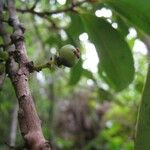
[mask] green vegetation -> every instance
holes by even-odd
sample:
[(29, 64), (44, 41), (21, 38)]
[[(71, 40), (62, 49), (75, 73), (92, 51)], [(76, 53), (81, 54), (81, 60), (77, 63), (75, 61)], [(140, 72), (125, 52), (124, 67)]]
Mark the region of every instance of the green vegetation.
[[(150, 0), (77, 0), (73, 1), (67, 0), (62, 4), (63, 1), (55, 0), (45, 0), (41, 1), (37, 0), (16, 0), (15, 5), (20, 22), (24, 24), (26, 28), (24, 35), (27, 54), (31, 62), (30, 67), (29, 83), (31, 91), (37, 111), (42, 123), (42, 130), (45, 137), (51, 144), (53, 150), (146, 150), (150, 150), (150, 90), (150, 71), (149, 67), (150, 33)], [(0, 36), (0, 150), (15, 148), (19, 146), (24, 146), (24, 143), (17, 120), (18, 103), (13, 86), (8, 75), (8, 65), (10, 58), (14, 57), (11, 52), (8, 53), (4, 50), (13, 43), (8, 43), (6, 45)], [(2, 21), (6, 28), (7, 32), (11, 35), (13, 32), (8, 16), (7, 9), (4, 9), (3, 16), (3, 21), (0, 15), (0, 25)], [(96, 52), (99, 63), (94, 63), (96, 59), (94, 52)], [(90, 69), (91, 65), (96, 70)], [(89, 50), (91, 56), (87, 55)], [(2, 37), (2, 32), (0, 29), (0, 34)], [(0, 4), (4, 1), (0, 0)]]

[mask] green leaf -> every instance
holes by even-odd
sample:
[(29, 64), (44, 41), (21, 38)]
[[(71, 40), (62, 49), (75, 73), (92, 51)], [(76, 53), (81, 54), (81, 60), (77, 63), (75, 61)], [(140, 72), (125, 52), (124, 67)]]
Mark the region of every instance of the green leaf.
[[(52, 34), (51, 32), (51, 36), (50, 34), (46, 41), (46, 45), (47, 44), (51, 46), (56, 46), (56, 44), (59, 48), (60, 47), (62, 46), (62, 42), (61, 38), (59, 34)], [(64, 44), (64, 43), (63, 42), (63, 44)]]
[(125, 20), (121, 20), (123, 19), (118, 16), (116, 20), (118, 25), (118, 26), (117, 30), (121, 32), (122, 35), (126, 37), (129, 32), (128, 29), (129, 28), (126, 22), (123, 21)]
[(150, 23), (150, 1), (148, 0), (106, 0), (106, 4), (107, 4), (122, 17), (127, 19), (131, 23), (137, 27), (141, 29), (147, 33), (150, 34), (150, 29), (149, 31)]
[(88, 14), (81, 14), (81, 17), (91, 40), (95, 45), (100, 59), (101, 67), (102, 68), (99, 68), (104, 70), (107, 76), (112, 83), (111, 85), (117, 90), (121, 90), (129, 85), (129, 83), (133, 80), (134, 74), (134, 66), (132, 54), (128, 45), (123, 38), (120, 33), (115, 30), (108, 22), (101, 18), (97, 18), (96, 16)]
[(135, 150), (149, 150), (150, 148), (150, 141), (149, 143), (150, 135), (150, 90), (149, 92), (150, 88), (150, 67), (149, 65), (149, 70), (147, 75), (147, 79), (145, 85), (142, 97), (142, 100), (139, 112), (138, 120), (137, 125), (137, 129), (135, 143)]
[(79, 81), (81, 77), (82, 73), (82, 60), (80, 59), (78, 63), (71, 69), (70, 74), (69, 85), (73, 86), (77, 84)]
[(95, 80), (95, 79), (92, 72), (86, 69), (83, 69), (83, 75), (88, 78), (93, 80), (94, 82)]
[(77, 13), (70, 13), (71, 22), (69, 26), (66, 30), (67, 36), (68, 34), (69, 39), (73, 45), (78, 46), (79, 44), (79, 35), (83, 33), (84, 31), (84, 26), (82, 25), (82, 21), (80, 17)]
[(114, 95), (113, 97), (112, 93), (110, 93), (109, 89), (108, 91), (100, 87), (98, 89), (98, 97), (100, 101), (110, 101), (114, 100)]

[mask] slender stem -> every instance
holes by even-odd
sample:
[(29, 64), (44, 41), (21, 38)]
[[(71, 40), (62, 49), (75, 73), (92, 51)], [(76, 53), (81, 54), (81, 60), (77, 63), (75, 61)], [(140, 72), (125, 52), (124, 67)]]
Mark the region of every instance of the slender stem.
[(55, 62), (54, 60), (50, 60), (50, 61), (42, 65), (36, 66), (34, 66), (34, 70), (37, 71), (41, 71), (43, 69), (47, 68), (51, 68), (53, 64), (54, 66)]
[(36, 15), (40, 16), (38, 17), (42, 17), (49, 16), (55, 14), (69, 12), (70, 11), (74, 11), (76, 7), (77, 7), (83, 4), (84, 3), (90, 1), (88, 0), (84, 0), (79, 2), (74, 3), (70, 4), (72, 5), (68, 7), (60, 10), (50, 11), (48, 11), (38, 12), (33, 9), (33, 7), (32, 7), (28, 9), (21, 9), (17, 8), (16, 10), (19, 12), (24, 13), (30, 13)]

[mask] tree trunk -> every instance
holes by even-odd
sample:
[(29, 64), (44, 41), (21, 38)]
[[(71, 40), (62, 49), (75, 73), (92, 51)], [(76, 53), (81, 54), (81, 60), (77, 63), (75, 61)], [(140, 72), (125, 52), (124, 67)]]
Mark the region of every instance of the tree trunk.
[[(15, 6), (14, 5), (13, 0), (7, 0), (7, 6), (9, 17), (9, 24), (11, 25), (13, 29), (13, 33), (10, 38), (9, 34), (8, 34), (2, 21), (1, 21), (0, 22), (0, 33), (4, 41), (4, 44), (8, 46), (5, 47), (9, 54), (9, 59), (7, 62), (7, 72), (10, 78), (16, 94), (18, 101), (19, 105), (18, 118), (20, 129), (25, 142), (26, 146), (29, 150), (50, 150), (50, 146), (48, 142), (45, 139), (42, 132), (41, 126), (41, 122), (37, 114), (33, 100), (29, 87), (28, 82), (29, 68), (27, 67), (29, 63), (26, 52), (26, 48), (24, 43), (24, 39), (23, 35), (24, 29), (20, 23), (18, 18), (16, 14)], [(1, 20), (2, 20), (3, 6), (3, 0), (0, 0), (0, 13)], [(12, 45), (9, 44), (12, 43)]]

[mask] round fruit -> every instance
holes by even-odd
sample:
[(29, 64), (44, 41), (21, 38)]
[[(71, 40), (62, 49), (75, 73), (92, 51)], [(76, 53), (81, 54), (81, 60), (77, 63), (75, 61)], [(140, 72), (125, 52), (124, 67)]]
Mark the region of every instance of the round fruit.
[(58, 52), (59, 52), (59, 58), (61, 62), (62, 65), (69, 67), (73, 67), (78, 61), (80, 57), (80, 54), (79, 49), (78, 49), (73, 46), (69, 44), (67, 45), (66, 45), (61, 48), (60, 48)]

